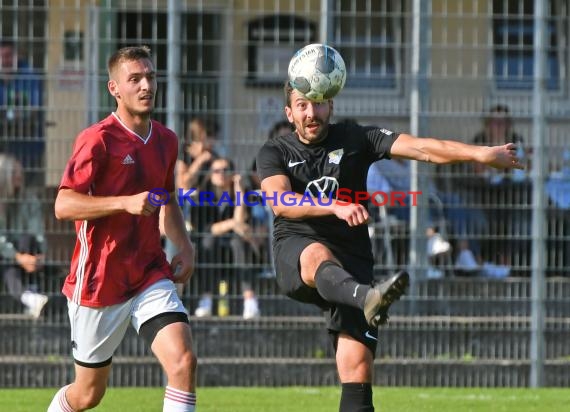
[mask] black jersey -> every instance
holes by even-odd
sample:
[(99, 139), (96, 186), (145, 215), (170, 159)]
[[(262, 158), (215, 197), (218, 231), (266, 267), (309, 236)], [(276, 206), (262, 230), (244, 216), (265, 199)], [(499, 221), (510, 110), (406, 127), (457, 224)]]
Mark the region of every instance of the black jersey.
[[(300, 141), (295, 133), (270, 139), (266, 142), (257, 155), (257, 171), (261, 180), (271, 176), (284, 175), (289, 178), (293, 191), (300, 194), (310, 193), (314, 197), (323, 196), (334, 197), (341, 192), (344, 200), (350, 194), (353, 203), (356, 192), (365, 192), (368, 169), (373, 162), (383, 158), (389, 158), (390, 149), (398, 134), (382, 128), (345, 124), (330, 124), (327, 139), (317, 144), (305, 144)], [(370, 241), (366, 225), (351, 227), (344, 221), (333, 215), (328, 216), (293, 219), (277, 217), (274, 222), (274, 234), (276, 243), (288, 236), (295, 235), (305, 236), (333, 247), (346, 253), (370, 259), (372, 258)], [(265, 194), (268, 198), (274, 194)]]

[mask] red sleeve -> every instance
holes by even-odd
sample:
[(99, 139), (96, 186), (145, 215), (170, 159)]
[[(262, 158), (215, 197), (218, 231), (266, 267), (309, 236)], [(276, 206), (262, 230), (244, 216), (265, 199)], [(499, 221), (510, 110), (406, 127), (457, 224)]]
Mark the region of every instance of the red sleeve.
[(86, 130), (79, 134), (75, 141), (72, 154), (67, 164), (62, 177), (59, 189), (68, 188), (80, 193), (88, 194), (98, 171), (101, 167), (103, 156), (105, 150), (103, 142), (99, 135)]
[(176, 156), (174, 162), (169, 162), (168, 172), (166, 176), (166, 181), (164, 186), (166, 190), (170, 193), (174, 192), (176, 190), (175, 185), (175, 170)]
[(165, 132), (164, 136), (168, 143), (168, 156), (167, 163), (168, 167), (166, 177), (166, 181), (164, 185), (165, 190), (167, 190), (170, 194), (176, 190), (175, 183), (175, 169), (176, 163), (178, 156), (178, 138), (174, 132), (169, 129), (165, 128)]

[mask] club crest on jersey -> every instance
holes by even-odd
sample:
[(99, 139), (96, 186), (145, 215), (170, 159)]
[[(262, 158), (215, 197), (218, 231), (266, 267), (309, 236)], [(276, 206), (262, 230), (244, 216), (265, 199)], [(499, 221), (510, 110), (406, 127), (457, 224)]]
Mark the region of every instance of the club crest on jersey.
[(336, 165), (340, 164), (340, 162), (344, 153), (344, 149), (341, 148), (333, 151), (328, 154), (328, 161), (329, 163), (338, 164)]
[(312, 197), (316, 197), (337, 198), (337, 192), (339, 188), (339, 184), (336, 178), (328, 176), (324, 176), (320, 178), (311, 181), (306, 185), (305, 193), (310, 193)]

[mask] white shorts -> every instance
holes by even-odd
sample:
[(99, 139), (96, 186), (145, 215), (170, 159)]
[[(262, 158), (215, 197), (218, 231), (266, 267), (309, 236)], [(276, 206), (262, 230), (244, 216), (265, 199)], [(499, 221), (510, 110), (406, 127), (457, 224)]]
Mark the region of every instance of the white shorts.
[(80, 363), (93, 364), (99, 364), (110, 360), (123, 338), (130, 322), (138, 333), (142, 324), (160, 314), (170, 312), (180, 312), (189, 315), (179, 298), (174, 283), (170, 280), (164, 279), (155, 283), (136, 296), (123, 303), (111, 306), (97, 308), (78, 305), (68, 299), (68, 311), (71, 327), (72, 350), (74, 359)]

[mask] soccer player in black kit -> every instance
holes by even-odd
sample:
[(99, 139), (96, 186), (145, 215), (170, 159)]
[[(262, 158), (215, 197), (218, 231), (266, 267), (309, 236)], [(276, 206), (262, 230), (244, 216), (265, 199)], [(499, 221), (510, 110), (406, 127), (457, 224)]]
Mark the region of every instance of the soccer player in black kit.
[[(327, 327), (335, 347), (337, 369), (342, 388), (339, 412), (374, 412), (372, 397), (372, 372), (378, 336), (377, 327), (387, 321), (389, 306), (402, 295), (409, 283), (408, 273), (400, 272), (381, 283), (375, 283), (373, 277), (373, 257), (366, 223), (369, 218), (366, 202), (356, 204), (355, 195), (366, 191), (366, 179), (369, 166), (379, 159), (396, 157), (440, 164), (463, 162), (477, 162), (501, 169), (522, 167), (516, 156), (516, 146), (512, 143), (499, 146), (474, 146), (455, 141), (416, 137), (382, 128), (361, 126), (353, 124), (330, 124), (334, 101), (312, 102), (286, 82), (284, 90), (286, 102), (285, 112), (288, 119), (295, 127), (295, 132), (268, 140), (259, 151), (256, 160), (262, 190), (276, 217), (274, 221), (274, 255), (277, 280), (281, 290), (292, 299), (318, 306), (326, 311)], [(334, 199), (339, 192), (354, 195), (351, 203)]]

